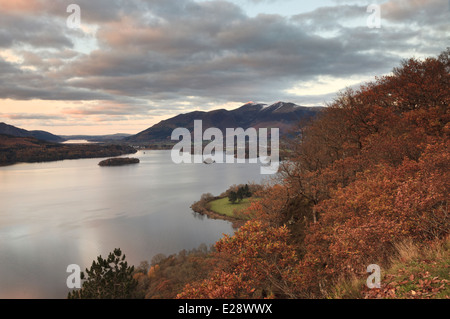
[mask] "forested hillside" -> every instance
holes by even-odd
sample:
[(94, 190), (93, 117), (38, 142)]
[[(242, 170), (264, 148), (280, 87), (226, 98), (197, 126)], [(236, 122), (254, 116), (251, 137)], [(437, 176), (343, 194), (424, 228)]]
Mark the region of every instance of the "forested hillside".
[[(406, 60), (389, 75), (378, 78), (356, 90), (349, 89), (343, 92), (309, 125), (300, 130), (295, 138), (285, 141), (288, 161), (281, 168), (279, 184), (266, 186), (245, 212), (251, 219), (231, 236), (226, 236), (217, 242), (211, 252), (188, 259), (188, 264), (173, 262), (182, 259), (171, 256), (153, 263), (151, 269), (141, 269), (135, 275), (141, 296), (156, 298), (163, 296), (176, 296), (182, 298), (445, 298), (450, 296), (449, 275), (449, 244), (450, 221), (448, 210), (450, 183), (449, 119), (450, 83), (450, 48), (440, 55), (422, 60), (414, 59)], [(378, 264), (383, 272), (382, 288), (368, 291), (364, 281), (368, 278), (367, 265)], [(207, 265), (207, 270), (202, 268), (197, 278), (192, 269), (194, 259), (197, 265)], [(182, 276), (183, 270), (190, 275)]]
[[(419, 247), (427, 247), (449, 235), (450, 227), (448, 204), (450, 185), (449, 119), (450, 83), (449, 48), (438, 57), (423, 60), (409, 59), (393, 70), (391, 75), (381, 77), (357, 90), (348, 90), (340, 94), (335, 100), (297, 139), (290, 141), (294, 151), (290, 155), (290, 162), (283, 167), (281, 184), (265, 190), (264, 198), (253, 204), (248, 211), (254, 217), (233, 236), (223, 238), (216, 245), (217, 265), (208, 279), (191, 283), (179, 294), (179, 298), (251, 298), (268, 297), (283, 298), (328, 297), (338, 282), (355, 277), (367, 278), (366, 268), (370, 264), (377, 264), (383, 269), (387, 269), (393, 256), (397, 253), (396, 244), (409, 240)], [(450, 290), (445, 280), (443, 289)]]

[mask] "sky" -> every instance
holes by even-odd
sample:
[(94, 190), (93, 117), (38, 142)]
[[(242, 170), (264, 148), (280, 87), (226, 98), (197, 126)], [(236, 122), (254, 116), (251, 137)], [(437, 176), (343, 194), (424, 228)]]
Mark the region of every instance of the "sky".
[(61, 135), (84, 134), (95, 135), (121, 133), (135, 134), (167, 118), (196, 110), (234, 109), (250, 101), (269, 104), (284, 101), (306, 106), (327, 106), (338, 92), (348, 87), (356, 87), (379, 76), (387, 74), (403, 60), (411, 57), (422, 58), (439, 55), (450, 44), (450, 0), (319, 0), (313, 1), (291, 0), (62, 0), (0, 0), (0, 122), (31, 130), (44, 130)]

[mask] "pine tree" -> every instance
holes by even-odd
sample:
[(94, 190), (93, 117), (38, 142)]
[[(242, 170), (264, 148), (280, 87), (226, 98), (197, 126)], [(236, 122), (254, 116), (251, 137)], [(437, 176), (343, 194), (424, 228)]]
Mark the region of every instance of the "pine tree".
[(81, 279), (84, 280), (81, 290), (75, 290), (68, 295), (68, 299), (127, 299), (133, 297), (133, 292), (137, 285), (137, 281), (133, 278), (134, 266), (129, 266), (125, 259), (126, 257), (119, 248), (115, 248), (113, 253), (110, 253), (107, 259), (104, 259), (100, 256), (97, 257), (97, 262), (94, 260), (90, 269), (86, 269), (87, 276), (86, 280), (84, 272), (81, 273)]
[(232, 204), (235, 204), (236, 200), (237, 202), (238, 197), (236, 192), (235, 191), (231, 191), (228, 196), (229, 200)]
[(237, 192), (237, 198), (239, 202), (243, 200), (242, 199), (244, 198), (244, 189), (243, 187), (239, 187), (238, 191)]

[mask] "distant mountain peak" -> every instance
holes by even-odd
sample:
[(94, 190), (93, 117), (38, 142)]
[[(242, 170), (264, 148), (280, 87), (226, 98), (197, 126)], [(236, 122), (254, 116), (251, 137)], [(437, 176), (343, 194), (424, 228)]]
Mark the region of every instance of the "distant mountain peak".
[(236, 109), (229, 111), (232, 112), (242, 110), (259, 110), (265, 107), (266, 105), (267, 104), (252, 102), (248, 102), (246, 103), (240, 107)]
[(180, 114), (174, 117), (162, 121), (135, 135), (125, 138), (125, 141), (136, 143), (150, 143), (171, 142), (171, 135), (174, 128), (185, 128), (192, 130), (194, 126), (194, 120), (203, 120), (203, 129), (211, 127), (218, 128), (225, 133), (226, 128), (241, 128), (246, 129), (251, 127), (258, 128), (273, 128), (278, 127), (281, 134), (288, 132), (291, 128), (302, 120), (314, 117), (319, 112), (319, 108), (302, 107), (293, 103), (280, 101), (270, 105), (249, 101), (240, 107), (233, 110), (214, 110), (206, 112), (192, 112), (184, 114)]
[(253, 101), (250, 101), (246, 103), (242, 106), (260, 105), (267, 105), (263, 103), (258, 103)]

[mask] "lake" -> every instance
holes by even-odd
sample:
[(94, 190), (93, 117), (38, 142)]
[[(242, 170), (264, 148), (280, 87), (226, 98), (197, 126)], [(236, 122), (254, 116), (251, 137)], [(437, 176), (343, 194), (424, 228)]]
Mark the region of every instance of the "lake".
[(97, 142), (93, 142), (86, 140), (68, 140), (61, 143), (64, 144), (92, 144)]
[(207, 192), (218, 195), (227, 189), (230, 185), (251, 182), (258, 183), (269, 177), (260, 174), (260, 164), (173, 164), (169, 151), (140, 151), (130, 156), (140, 158), (140, 164), (117, 167), (101, 167), (96, 164), (103, 159), (86, 159), (15, 165), (0, 168), (0, 298), (66, 298), (68, 291), (66, 280), (69, 274), (66, 270), (69, 264), (78, 264), (82, 270), (89, 267), (97, 256), (105, 257), (116, 248), (121, 248), (129, 263), (138, 266), (141, 261), (150, 261), (153, 256), (159, 253), (170, 255), (180, 251), (196, 248), (201, 244), (211, 245), (225, 234), (232, 234), (234, 230), (229, 222), (209, 219), (192, 213), (190, 205)]

